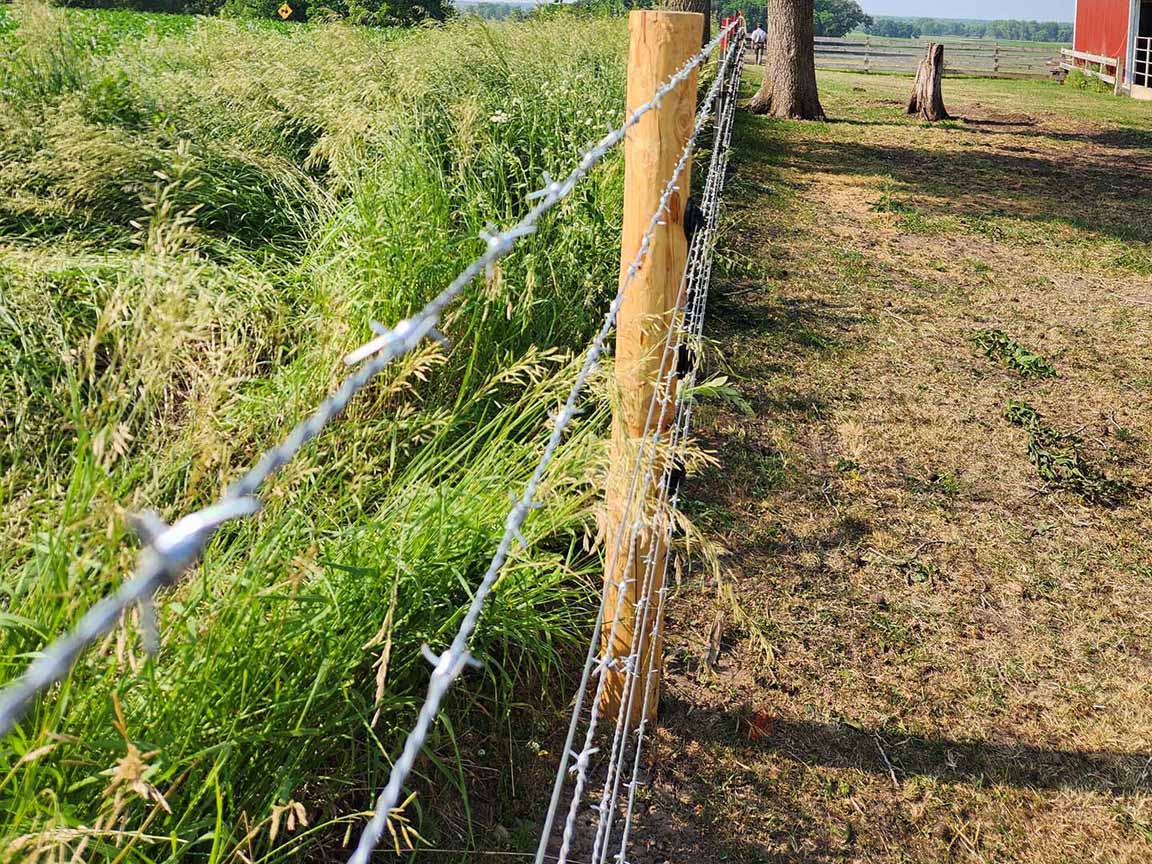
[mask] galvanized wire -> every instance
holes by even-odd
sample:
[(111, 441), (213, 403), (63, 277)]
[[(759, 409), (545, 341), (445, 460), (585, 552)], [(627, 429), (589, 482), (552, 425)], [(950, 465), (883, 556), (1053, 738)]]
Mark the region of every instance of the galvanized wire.
[[(643, 591), (637, 605), (633, 651), (625, 668), (630, 669), (626, 698), (622, 698), (598, 812), (597, 828), (592, 850), (592, 861), (601, 864), (606, 861), (631, 731), (633, 708), (643, 671), (639, 668), (646, 646), (654, 646), (660, 637), (668, 588), (666, 580), (670, 552), (659, 559), (651, 556), (646, 563)], [(676, 357), (685, 345), (699, 357), (716, 227), (735, 106), (742, 69), (742, 50), (720, 94), (719, 118), (716, 123), (709, 169), (701, 200), (702, 226), (693, 237), (685, 274), (689, 306), (680, 329), (675, 332)], [(660, 483), (652, 533), (669, 542), (678, 510), (680, 488), (679, 484), (669, 498), (674, 469), (683, 465), (682, 447), (688, 435), (698, 363), (692, 363), (677, 390), (676, 417), (669, 436), (668, 451)], [(657, 656), (653, 647), (648, 649), (649, 668), (645, 680), (634, 763), (629, 787), (629, 814), (636, 790), (643, 733), (646, 727)], [(647, 615), (655, 592), (657, 596), (655, 617)], [(620, 855), (626, 853), (627, 820)]]
[[(280, 443), (263, 454), (254, 467), (228, 488), (218, 502), (195, 512), (168, 526), (152, 513), (139, 519), (143, 546), (134, 575), (113, 594), (97, 603), (83, 615), (73, 631), (47, 647), (19, 678), (0, 691), (0, 737), (11, 730), (32, 700), (66, 675), (83, 650), (116, 625), (122, 614), (133, 605), (145, 604), (162, 588), (174, 582), (197, 561), (207, 543), (225, 521), (254, 515), (262, 506), (254, 495), (265, 482), (331, 423), (366, 385), (396, 359), (411, 352), (428, 337), (444, 340), (438, 329), (444, 312), (479, 275), (511, 252), (519, 239), (534, 232), (538, 220), (571, 192), (645, 114), (660, 107), (664, 97), (683, 83), (695, 68), (707, 60), (730, 26), (668, 78), (648, 101), (631, 113), (623, 123), (585, 151), (576, 167), (561, 182), (545, 177), (545, 186), (526, 197), (537, 202), (520, 221), (505, 231), (480, 233), (487, 246), (443, 291), (416, 313), (389, 328), (373, 323), (377, 337), (345, 357), (348, 365), (367, 360)], [(509, 515), (505, 537), (516, 537), (530, 505), (522, 499)], [(575, 410), (571, 398), (554, 428), (562, 434)], [(454, 652), (448, 659), (452, 680), (459, 672), (462, 652)], [(604, 334), (615, 318), (618, 302), (608, 312)], [(581, 390), (591, 370), (582, 370), (577, 382)], [(593, 367), (604, 342), (600, 337), (595, 355), (588, 354)], [(468, 634), (475, 627), (475, 617), (464, 618)], [(399, 796), (390, 779), (387, 799)], [(549, 462), (557, 446), (551, 444), (544, 454)], [(494, 562), (508, 553), (503, 541)], [(401, 764), (404, 776), (412, 769), (406, 758)], [(369, 824), (376, 837), (371, 846), (379, 839), (376, 822)], [(146, 633), (146, 642), (154, 644), (154, 636)]]
[[(591, 756), (597, 751), (594, 745), (599, 706), (605, 679), (603, 670), (617, 664), (612, 656), (616, 628), (619, 621), (624, 590), (630, 579), (617, 583), (617, 606), (606, 643), (607, 649), (601, 657), (596, 653), (605, 614), (606, 600), (602, 600), (586, 660), (557, 774), (536, 857), (541, 862), (549, 844), (569, 759), (574, 758), (576, 781), (562, 835), (558, 859), (563, 864), (571, 847), (576, 816), (582, 796)], [(643, 462), (647, 461), (643, 489), (648, 489), (653, 479), (653, 465), (662, 435), (675, 363), (668, 363), (668, 354), (678, 357), (684, 331), (678, 315), (674, 315), (672, 326), (675, 338), (667, 338), (661, 368), (669, 370), (669, 379), (659, 383), (649, 410), (633, 470), (633, 484), (627, 499), (627, 508), (631, 507), (636, 493), (635, 482)], [(650, 553), (646, 560), (645, 584), (635, 612), (640, 638), (634, 641), (634, 652), (624, 663), (626, 681), (633, 679), (648, 619), (647, 610), (651, 600), (651, 580), (657, 558)], [(732, 89), (727, 71), (730, 54), (725, 56), (713, 85), (701, 108), (681, 166), (686, 162), (723, 88)], [(642, 503), (641, 510), (628, 531), (621, 530), (608, 560), (607, 571), (614, 574), (624, 536), (628, 536), (628, 560), (622, 572), (631, 571), (637, 535), (648, 524)], [(595, 669), (600, 673), (583, 746), (578, 753), (572, 747), (589, 681)], [(699, 260), (703, 238), (690, 249), (689, 268), (681, 285), (678, 306), (682, 304), (699, 269), (693, 262)], [(665, 491), (674, 460), (668, 458), (664, 466), (665, 482), (661, 485)], [(621, 717), (629, 717), (632, 693), (621, 704)], [(612, 762), (616, 759), (621, 729), (618, 721)], [(652, 418), (657, 403), (660, 407), (660, 418), (653, 431)], [(627, 510), (621, 519), (621, 526), (627, 523)], [(699, 311), (698, 302), (692, 302), (693, 312)], [(713, 185), (710, 171), (709, 188)]]
[[(601, 601), (572, 715), (537, 853), (537, 864), (543, 860), (562, 791), (569, 757), (574, 758), (575, 787), (562, 835), (559, 861), (563, 864), (571, 847), (578, 804), (583, 793), (591, 758), (598, 750), (593, 746), (601, 696), (605, 685), (604, 671), (617, 663), (611, 651), (620, 618), (625, 590), (631, 579), (616, 583), (617, 601), (607, 640), (609, 651), (602, 657), (597, 657), (596, 648), (606, 614), (606, 595)], [(638, 489), (649, 489), (653, 480), (655, 454), (661, 438), (668, 404), (667, 388), (657, 387), (657, 397), (650, 402), (635, 460), (624, 509), (620, 516), (620, 526), (627, 524)], [(708, 120), (722, 82), (722, 76), (717, 76), (698, 112), (693, 130), (666, 186), (666, 194), (671, 191), (694, 151), (696, 143)], [(632, 523), (628, 532), (621, 530), (606, 563), (606, 572), (614, 574), (627, 535), (627, 558), (621, 572), (627, 574), (633, 566), (637, 537), (645, 522), (642, 504), (640, 514)], [(572, 749), (579, 716), (593, 669), (600, 675), (592, 704), (589, 725), (582, 748), (578, 752)], [(668, 370), (672, 345), (666, 339), (659, 368)], [(682, 282), (676, 305), (678, 309), (683, 303), (685, 286)], [(659, 420), (653, 425), (657, 404), (660, 408)], [(643, 473), (643, 483), (638, 482)], [(656, 213), (652, 225), (656, 223)]]
[[(663, 556), (647, 558), (642, 593), (638, 601), (632, 654), (626, 664), (627, 674), (626, 697), (622, 698), (599, 806), (597, 828), (591, 860), (600, 864), (606, 861), (632, 726), (633, 707), (643, 671), (639, 665), (647, 649), (649, 662), (640, 714), (640, 737), (647, 724), (652, 686), (655, 677), (657, 657), (654, 644), (662, 637), (665, 601), (669, 590), (666, 580), (671, 551)], [(682, 328), (675, 334), (676, 354), (686, 345), (699, 353), (707, 293), (707, 262), (712, 252), (712, 239), (723, 175), (720, 163), (726, 151), (726, 132), (730, 127), (734, 101), (722, 101), (709, 174), (702, 199), (703, 227), (694, 237), (685, 276), (688, 286), (689, 308), (685, 314)], [(669, 498), (674, 470), (683, 465), (682, 447), (687, 438), (697, 366), (693, 363), (677, 391), (676, 417), (669, 436), (668, 453), (661, 478), (651, 531), (670, 547), (680, 493), (679, 484)], [(638, 739), (632, 773), (628, 784), (630, 804), (637, 790), (641, 748)], [(726, 81), (723, 96), (728, 96), (733, 85), (738, 86), (739, 68), (730, 81)], [(618, 856), (621, 860), (626, 853), (628, 820)], [(647, 614), (656, 594), (655, 616)]]
[[(423, 705), (399, 755), (393, 765), (387, 784), (378, 797), (373, 815), (361, 836), (348, 864), (368, 864), (371, 855), (386, 830), (392, 811), (400, 802), (404, 782), (412, 770), (451, 684), (471, 659), (466, 645), (477, 624), (484, 605), (515, 542), (526, 545), (520, 530), (530, 511), (538, 506), (535, 496), (566, 429), (576, 415), (578, 400), (587, 382), (596, 369), (626, 292), (647, 258), (653, 234), (664, 217), (703, 124), (697, 123), (688, 146), (666, 184), (634, 258), (630, 264), (591, 344), (562, 409), (555, 416), (550, 436), (534, 472), (506, 518), (504, 533), (451, 644), (436, 660)], [(708, 58), (726, 35), (735, 29), (734, 25), (724, 30), (658, 88), (653, 98), (633, 112), (623, 126), (604, 138), (615, 143), (646, 113), (659, 105), (667, 94), (688, 78), (691, 72)], [(542, 191), (545, 200), (558, 194), (565, 184), (552, 184)]]
[[(725, 117), (718, 126), (713, 165), (709, 180), (716, 179), (710, 203), (706, 210), (704, 235), (701, 239), (702, 263), (697, 274), (692, 323), (696, 345), (700, 343), (710, 284), (721, 194), (726, 177), (735, 106), (742, 74), (744, 55), (742, 43), (724, 108)], [(651, 652), (645, 677), (643, 700), (638, 728), (623, 827), (617, 861), (625, 864), (633, 817), (645, 733), (658, 670), (655, 652)], [(699, 365), (694, 363), (685, 379), (681, 404), (683, 415), (676, 427), (680, 444), (690, 436), (694, 400), (692, 396)], [(655, 619), (657, 626), (662, 625), (668, 589), (667, 580), (668, 557), (664, 556)], [(678, 512), (681, 489), (678, 485), (667, 507), (667, 525), (670, 533)], [(608, 823), (599, 864), (604, 864), (616, 803), (614, 794), (606, 810)], [(662, 489), (666, 492), (670, 478), (666, 475)]]
[[(716, 170), (721, 156), (726, 157), (727, 134), (731, 127), (732, 110), (738, 79), (734, 76), (725, 83), (725, 95), (730, 98), (723, 104), (725, 119), (719, 126), (713, 153), (712, 164), (705, 190), (703, 210), (708, 231), (695, 239), (690, 252), (690, 258), (686, 274), (691, 307), (685, 317), (684, 328), (689, 335), (694, 334), (697, 348), (706, 292), (694, 288), (707, 278), (699, 264), (703, 250), (711, 252), (711, 230), (715, 223), (716, 200), (719, 193), (722, 171)], [(653, 572), (657, 559), (649, 556), (641, 597), (637, 603), (635, 632), (640, 633), (634, 642), (634, 652), (624, 664), (629, 680), (628, 696), (621, 703), (620, 717), (630, 720), (639, 672), (637, 665), (642, 647), (649, 639), (646, 628), (649, 620), (646, 610), (652, 599)], [(678, 419), (674, 426), (669, 451), (671, 455), (666, 463), (661, 485), (662, 495), (656, 510), (657, 516), (661, 515), (682, 433), (680, 420), (685, 410), (681, 402), (678, 406)], [(610, 773), (605, 782), (605, 795), (601, 800), (601, 817), (594, 853), (599, 847), (602, 857), (607, 851), (606, 838), (601, 837), (604, 827), (604, 812), (614, 806), (621, 767), (614, 778)], [(625, 735), (624, 724), (618, 721), (613, 743), (613, 754), (609, 765), (622, 766), (625, 753), (619, 743)], [(579, 717), (580, 703), (587, 684), (587, 674), (578, 692), (577, 705), (570, 728), (568, 750)], [(550, 808), (541, 842), (541, 849), (548, 843), (554, 808)], [(675, 339), (668, 339), (677, 357), (684, 339), (682, 330)], [(570, 828), (581, 793), (579, 789), (573, 798), (574, 805), (565, 829)], [(656, 623), (663, 618), (663, 598), (667, 589), (658, 592), (661, 602), (655, 618)], [(595, 634), (589, 649), (589, 669), (595, 652), (596, 640)], [(564, 768), (563, 763), (557, 777), (557, 792), (563, 780)], [(608, 804), (608, 791), (610, 784), (612, 788), (611, 805)], [(691, 381), (687, 389), (679, 392), (690, 393)], [(586, 769), (586, 765), (580, 765), (580, 760), (577, 767)], [(564, 858), (566, 853), (562, 851), (560, 858)], [(589, 750), (586, 741), (585, 754)], [(665, 390), (670, 389), (666, 383)]]

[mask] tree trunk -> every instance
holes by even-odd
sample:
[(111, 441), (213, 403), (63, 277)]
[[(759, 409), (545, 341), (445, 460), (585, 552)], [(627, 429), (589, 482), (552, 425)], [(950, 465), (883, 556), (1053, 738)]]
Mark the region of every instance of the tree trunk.
[(814, 0), (766, 0), (766, 11), (768, 39), (763, 81), (758, 92), (749, 104), (749, 109), (754, 113), (783, 118), (821, 120), (826, 119), (817, 92), (814, 55)]
[(666, 0), (663, 7), (673, 11), (702, 13), (704, 17), (704, 24), (702, 45), (707, 44), (711, 39), (710, 29), (711, 19), (711, 0)]
[(925, 54), (919, 64), (913, 91), (907, 107), (907, 114), (918, 115), (922, 120), (932, 122), (949, 119), (942, 97), (942, 83), (944, 56), (944, 48), (942, 44), (930, 43), (927, 47)]

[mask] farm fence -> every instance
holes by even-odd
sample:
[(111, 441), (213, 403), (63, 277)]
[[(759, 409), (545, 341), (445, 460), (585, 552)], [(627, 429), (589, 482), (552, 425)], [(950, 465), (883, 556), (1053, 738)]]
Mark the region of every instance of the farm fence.
[(1061, 56), (1060, 69), (1066, 72), (1078, 71), (1091, 78), (1095, 78), (1113, 86), (1117, 96), (1122, 92), (1124, 80), (1124, 65), (1121, 57), (1109, 57), (1071, 49), (1062, 49)]
[[(945, 72), (955, 75), (1010, 78), (1047, 78), (1060, 74), (1060, 53), (1043, 48), (999, 44), (980, 41), (945, 42)], [(815, 37), (816, 65), (821, 69), (863, 72), (901, 72), (914, 73), (923, 54), (926, 43), (868, 37), (858, 38)]]
[[(481, 233), (486, 249), (420, 310), (390, 327), (373, 323), (374, 338), (344, 358), (358, 369), (212, 504), (168, 525), (153, 513), (133, 519), (143, 547), (133, 576), (82, 616), (74, 630), (44, 648), (21, 676), (0, 692), (0, 737), (13, 730), (28, 707), (68, 675), (78, 657), (137, 607), (146, 644), (153, 653), (160, 647), (154, 604), (158, 594), (193, 567), (222, 524), (259, 513), (262, 485), (337, 419), (354, 397), (388, 366), (430, 339), (448, 343), (439, 326), (445, 313), (481, 274), (489, 272), (618, 145), (624, 144), (625, 198), (620, 281), (564, 402), (552, 417), (551, 429), (529, 482), (512, 500), (501, 535), (451, 643), (439, 654), (423, 648), (432, 668), (424, 700), (349, 863), (366, 864), (401, 804), (403, 789), (428, 738), (449, 688), (474, 661), (468, 645), (510, 554), (526, 543), (521, 530), (544, 494), (546, 474), (566, 432), (580, 412), (581, 397), (616, 329), (615, 375), (621, 396), (613, 434), (605, 555), (605, 583), (534, 860), (567, 861), (588, 782), (603, 773), (603, 787), (596, 803), (592, 862), (626, 861), (645, 736), (660, 690), (666, 584), (691, 427), (694, 391), (734, 117), (744, 61), (744, 19), (725, 20), (717, 36), (700, 50), (703, 17), (694, 13), (637, 10), (629, 15), (628, 99), (624, 122), (576, 157), (573, 171), (527, 195), (525, 215), (510, 228)], [(707, 174), (698, 203), (690, 197), (692, 158), (703, 141), (709, 148)], [(697, 74), (707, 67), (714, 73), (707, 91), (698, 99)], [(599, 729), (602, 719), (613, 724), (611, 739)], [(567, 792), (567, 814), (558, 819)], [(718, 52), (714, 67), (704, 66)]]

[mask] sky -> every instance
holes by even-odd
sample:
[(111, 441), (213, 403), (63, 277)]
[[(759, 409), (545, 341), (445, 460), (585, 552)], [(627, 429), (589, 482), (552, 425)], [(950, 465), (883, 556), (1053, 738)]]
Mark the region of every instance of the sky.
[(864, 11), (873, 15), (909, 16), (948, 18), (1002, 19), (1015, 19), (1057, 21), (1072, 21), (1076, 0), (858, 0)]

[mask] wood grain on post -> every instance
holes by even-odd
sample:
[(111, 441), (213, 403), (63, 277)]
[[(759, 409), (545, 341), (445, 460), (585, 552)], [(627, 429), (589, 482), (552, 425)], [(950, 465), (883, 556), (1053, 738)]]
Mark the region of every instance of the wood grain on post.
[[(606, 651), (619, 601), (619, 616), (611, 655), (622, 662), (634, 651), (636, 604), (642, 590), (650, 554), (656, 562), (654, 591), (659, 589), (667, 545), (649, 529), (641, 529), (632, 550), (628, 542), (641, 505), (650, 507), (658, 488), (640, 489), (626, 519), (633, 468), (662, 372), (664, 347), (687, 260), (688, 245), (683, 224), (690, 185), (690, 163), (680, 175), (661, 224), (656, 227), (645, 262), (627, 289), (618, 315), (615, 370), (618, 392), (613, 421), (612, 462), (606, 493), (606, 603), (601, 646)], [(697, 81), (695, 71), (629, 131), (625, 139), (625, 185), (620, 278), (623, 282), (667, 183), (691, 135), (696, 113)], [(658, 87), (698, 52), (704, 27), (702, 14), (653, 10), (630, 12), (627, 113), (650, 100)], [(648, 715), (654, 718), (658, 702), (664, 643), (659, 633), (639, 646), (637, 669), (642, 681), (632, 697), (630, 720), (637, 722), (643, 710), (643, 677), (655, 655), (655, 674)], [(615, 718), (629, 681), (621, 667), (607, 670), (601, 710)], [(655, 593), (642, 632), (658, 631)], [(662, 453), (656, 460), (653, 477), (662, 477)], [(661, 426), (670, 427), (674, 411), (670, 405)], [(655, 428), (661, 412), (657, 405), (651, 422)], [(620, 553), (613, 555), (619, 540)]]

